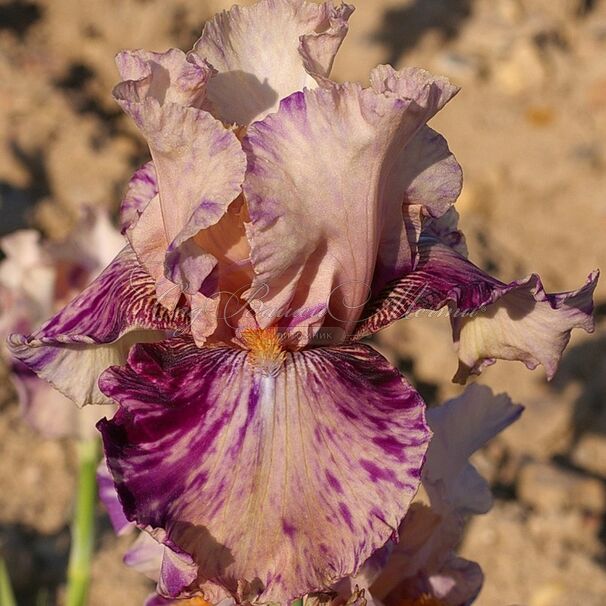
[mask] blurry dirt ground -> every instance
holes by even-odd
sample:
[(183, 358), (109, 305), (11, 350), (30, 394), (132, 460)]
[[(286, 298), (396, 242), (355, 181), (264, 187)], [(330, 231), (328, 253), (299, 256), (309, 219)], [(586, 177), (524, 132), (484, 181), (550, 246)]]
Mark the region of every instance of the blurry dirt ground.
[[(370, 69), (379, 62), (421, 66), (446, 75), (463, 87), (461, 93), (431, 124), (445, 135), (465, 170), (465, 188), (457, 204), (473, 260), (505, 281), (538, 271), (549, 291), (578, 288), (592, 268), (606, 265), (606, 0), (360, 0), (334, 73), (337, 79), (365, 80)], [(116, 77), (112, 57), (120, 48), (189, 48), (206, 17), (231, 2), (195, 0), (0, 0), (0, 232), (7, 233), (26, 224), (35, 226), (54, 239), (68, 232), (82, 203), (115, 208), (131, 171), (146, 158), (146, 147), (110, 99)], [(486, 370), (480, 381), (528, 406), (521, 420), (477, 456), (476, 464), (491, 480), (497, 497), (494, 511), (471, 522), (461, 549), (464, 555), (483, 564), (487, 579), (478, 605), (599, 606), (606, 595), (605, 551), (606, 473), (606, 286), (603, 280), (597, 291), (597, 327), (595, 335), (575, 334), (556, 378), (548, 385), (541, 370), (531, 373), (521, 365), (502, 362)], [(0, 538), (22, 605), (52, 603), (60, 596), (69, 538), (68, 525), (74, 481), (74, 444), (42, 440), (21, 422), (13, 390), (0, 370)], [(456, 368), (447, 319), (426, 317), (400, 323), (379, 336), (378, 347), (411, 377), (430, 403), (437, 403), (462, 391), (448, 381)], [(150, 585), (120, 563), (129, 538), (114, 538), (102, 511), (98, 512), (101, 529), (90, 605), (139, 604)]]

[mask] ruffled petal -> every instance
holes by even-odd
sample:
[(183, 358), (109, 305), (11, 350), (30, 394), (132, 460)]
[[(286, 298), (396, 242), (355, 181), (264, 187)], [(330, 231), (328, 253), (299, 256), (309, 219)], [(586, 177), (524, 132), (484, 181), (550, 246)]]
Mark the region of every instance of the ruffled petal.
[(493, 395), (489, 387), (473, 384), (466, 389), (463, 395), (427, 411), (427, 418), (434, 435), (427, 453), (427, 459), (423, 472), (423, 484), (432, 502), (432, 509), (442, 514), (446, 508), (465, 514), (485, 514), (493, 504), (489, 487), (469, 462), (470, 456), (521, 416), (524, 406), (514, 404), (506, 394)]
[[(246, 163), (245, 157), (236, 135), (201, 108), (204, 102), (208, 80), (214, 72), (211, 67), (194, 54), (186, 55), (180, 51), (173, 49), (162, 54), (137, 51), (118, 55), (118, 64), (124, 80), (114, 90), (114, 97), (127, 114), (131, 116), (148, 141), (153, 161), (158, 194), (145, 205), (143, 201), (154, 189), (151, 179), (151, 169), (140, 170), (128, 192), (123, 223), (129, 226), (126, 233), (141, 261), (156, 280), (163, 302), (170, 307), (178, 300), (176, 294), (166, 299), (166, 291), (171, 290), (166, 279), (176, 285), (179, 293), (207, 298), (208, 284), (204, 295), (200, 294), (218, 260), (191, 240), (200, 231), (217, 223), (225, 213), (230, 203), (240, 194)], [(204, 324), (193, 329), (204, 338), (216, 328), (216, 320), (210, 321), (214, 314), (210, 312), (209, 317), (199, 317)]]
[(156, 301), (153, 281), (140, 266), (130, 248), (125, 248), (105, 271), (75, 299), (31, 336), (12, 335), (9, 340), (9, 348), (15, 357), (79, 405), (112, 403), (98, 389), (97, 380), (102, 371), (112, 365), (124, 363), (131, 345), (137, 342), (161, 340), (166, 337), (166, 331), (187, 330), (189, 322), (187, 310), (181, 307), (170, 313)]
[[(157, 583), (158, 590), (172, 596), (179, 596), (197, 578), (197, 568), (189, 555), (171, 549), (161, 542), (162, 534), (157, 539), (146, 531), (142, 531), (124, 556), (124, 563)], [(117, 494), (113, 479), (104, 458), (99, 465), (97, 471), (97, 481), (99, 492), (99, 497), (107, 511), (113, 528), (117, 535), (124, 535), (135, 530), (135, 524), (127, 520)]]
[(493, 363), (498, 359), (522, 361), (530, 370), (540, 365), (544, 366), (548, 380), (553, 378), (564, 350), (568, 343), (572, 329), (581, 328), (588, 332), (594, 331), (593, 309), (593, 294), (600, 273), (596, 271), (591, 273), (582, 287), (574, 291), (552, 294), (546, 293), (539, 277), (535, 274), (525, 279), (511, 283), (507, 292), (494, 303), (470, 317), (453, 317), (453, 335), (460, 362), (454, 381), (464, 384), (470, 374), (479, 374), (484, 367)]
[[(424, 203), (431, 212), (442, 213), (453, 202), (460, 183), (460, 176), (442, 139), (423, 126), (458, 90), (444, 79), (434, 78), (422, 70), (406, 70), (376, 81), (376, 88), (363, 89), (356, 84), (329, 85), (325, 88), (295, 93), (283, 101), (278, 112), (251, 126), (243, 142), (249, 161), (245, 189), (251, 222), (248, 227), (252, 261), (256, 275), (249, 296), (258, 313), (260, 325), (267, 326), (286, 313), (323, 304), (330, 308), (326, 322), (341, 330), (340, 341), (351, 331), (371, 292), (377, 262), (398, 275), (412, 267), (411, 252), (403, 211), (403, 205)], [(410, 171), (401, 173), (410, 161)], [(264, 296), (253, 302), (259, 291)], [(426, 193), (430, 200), (421, 200)]]
[(227, 590), (236, 598), (285, 603), (310, 591), (326, 589), (343, 576), (350, 574), (396, 530), (417, 488), (428, 435), (421, 398), (387, 362), (372, 349), (362, 344), (289, 353), (278, 375), (261, 375), (245, 351), (232, 348), (197, 348), (189, 341), (173, 341), (133, 348), (127, 367), (108, 370), (99, 381), (105, 393), (121, 403), (114, 419), (100, 423), (109, 464), (128, 518), (143, 526), (165, 529), (170, 543), (191, 554), (199, 567), (198, 583), (206, 598), (213, 602)]
[(401, 318), (409, 316), (421, 310), (438, 310), (448, 305), (453, 323), (453, 336), (461, 364), (454, 380), (463, 384), (470, 374), (479, 374), (483, 367), (499, 359), (523, 361), (531, 370), (540, 364), (545, 367), (548, 379), (554, 375), (563, 351), (568, 343), (572, 329), (581, 328), (589, 332), (593, 332), (592, 297), (599, 274), (594, 271), (588, 278), (584, 286), (576, 291), (552, 294), (546, 293), (538, 276), (534, 274), (525, 279), (505, 284), (485, 273), (452, 248), (431, 234), (419, 243), (417, 264), (414, 270), (385, 288), (384, 292), (371, 303), (364, 314), (365, 318), (356, 329), (355, 337), (359, 338), (375, 332)]
[(217, 15), (205, 24), (204, 30), (193, 51), (201, 58), (209, 61), (219, 73), (208, 83), (208, 97), (215, 107), (216, 115), (226, 123), (249, 124), (276, 110), (281, 99), (296, 91), (317, 86), (313, 76), (325, 77), (329, 75), (334, 58), (347, 31), (347, 22), (354, 8), (346, 4), (334, 8), (331, 1), (319, 4), (298, 0), (262, 0), (250, 7), (236, 6)]

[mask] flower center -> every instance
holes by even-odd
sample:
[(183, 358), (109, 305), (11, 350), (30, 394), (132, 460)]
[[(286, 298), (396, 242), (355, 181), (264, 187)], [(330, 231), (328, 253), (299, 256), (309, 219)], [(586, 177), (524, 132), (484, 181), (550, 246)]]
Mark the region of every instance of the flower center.
[(248, 358), (252, 365), (256, 368), (263, 374), (272, 376), (277, 374), (285, 360), (286, 356), (283, 346), (284, 339), (275, 327), (270, 328), (256, 328), (246, 329), (242, 332), (241, 337), (242, 342), (249, 351)]
[(181, 606), (211, 606), (211, 604), (201, 597), (197, 596), (192, 598), (184, 600), (179, 600), (174, 604), (178, 604)]

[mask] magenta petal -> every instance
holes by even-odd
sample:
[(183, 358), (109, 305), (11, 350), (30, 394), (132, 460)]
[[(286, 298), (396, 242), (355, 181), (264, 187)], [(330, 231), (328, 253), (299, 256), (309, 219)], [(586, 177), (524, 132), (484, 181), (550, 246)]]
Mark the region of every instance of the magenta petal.
[(110, 473), (104, 458), (98, 466), (96, 475), (99, 497), (100, 500), (105, 507), (113, 529), (117, 535), (126, 534), (133, 529), (133, 524), (127, 520), (124, 514), (122, 506), (119, 501), (115, 487), (113, 478)]
[(353, 574), (375, 549), (383, 545), (397, 528), (419, 484), (420, 470), (429, 437), (421, 399), (392, 366), (370, 347), (360, 344), (290, 353), (278, 376), (265, 376), (252, 368), (244, 351), (231, 348), (196, 349), (190, 341), (174, 340), (133, 348), (127, 367), (109, 369), (99, 381), (103, 391), (121, 404), (113, 420), (99, 422), (109, 464), (128, 518), (141, 526), (164, 529), (171, 544), (191, 554), (199, 567), (199, 587), (211, 601), (226, 590), (236, 597), (284, 603), (311, 591), (326, 589), (342, 577)]
[(123, 363), (132, 344), (136, 342), (161, 340), (166, 337), (166, 331), (187, 330), (189, 323), (187, 310), (180, 308), (171, 313), (159, 304), (155, 297), (155, 285), (153, 280), (139, 265), (132, 250), (126, 247), (97, 279), (76, 298), (32, 335), (12, 335), (9, 340), (9, 346), (13, 355), (79, 405), (112, 403), (98, 389), (97, 380), (102, 371), (111, 365)]
[(417, 265), (414, 270), (391, 284), (371, 303), (355, 333), (355, 337), (359, 338), (375, 332), (401, 318), (409, 316), (421, 310), (438, 310), (446, 306), (450, 309), (453, 327), (453, 336), (461, 364), (454, 380), (464, 382), (469, 374), (479, 374), (484, 366), (493, 363), (496, 359), (521, 360), (531, 369), (543, 364), (550, 379), (555, 372), (560, 358), (569, 340), (571, 329), (582, 328), (590, 333), (593, 329), (592, 296), (598, 277), (597, 271), (591, 274), (583, 287), (575, 291), (551, 294), (546, 293), (539, 277), (534, 274), (525, 279), (505, 284), (482, 271), (458, 252), (432, 235), (422, 237), (419, 244)]
[(161, 595), (170, 598), (177, 598), (187, 592), (187, 588), (195, 581), (197, 574), (197, 567), (193, 562), (190, 556), (178, 550), (174, 550), (164, 544), (147, 532), (143, 530), (123, 558), (126, 565), (135, 569), (157, 583), (157, 592)]

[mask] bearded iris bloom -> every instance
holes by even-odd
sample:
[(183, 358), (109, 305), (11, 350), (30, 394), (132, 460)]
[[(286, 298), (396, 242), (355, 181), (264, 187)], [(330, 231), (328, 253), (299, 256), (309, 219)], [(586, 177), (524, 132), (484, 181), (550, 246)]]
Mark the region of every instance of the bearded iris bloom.
[(537, 275), (505, 285), (468, 262), (453, 206), (461, 187), (461, 170), (443, 138), (425, 124), (458, 92), (455, 86), (422, 70), (380, 66), (371, 72), (369, 87), (331, 82), (329, 73), (353, 8), (293, 0), (263, 0), (249, 8), (235, 7), (209, 21), (192, 52), (124, 52), (116, 58), (122, 78), (113, 95), (148, 140), (152, 160), (133, 175), (122, 206), (122, 227), (128, 243), (106, 271), (67, 307), (31, 336), (10, 338), (14, 355), (80, 405), (119, 402), (117, 415), (100, 423), (108, 463), (126, 516), (177, 554), (189, 554), (196, 575), (169, 575), (160, 583), (167, 598), (201, 595), (213, 604), (230, 595), (239, 601), (285, 602), (312, 592), (328, 590), (340, 579), (353, 575), (372, 554), (394, 536), (417, 490), (430, 435), (421, 398), (390, 364), (360, 339), (419, 309), (449, 308), (460, 362), (458, 381), (497, 359), (520, 360), (532, 368), (542, 363), (551, 377), (573, 328), (592, 329), (591, 310), (596, 274), (577, 292), (546, 294)]

